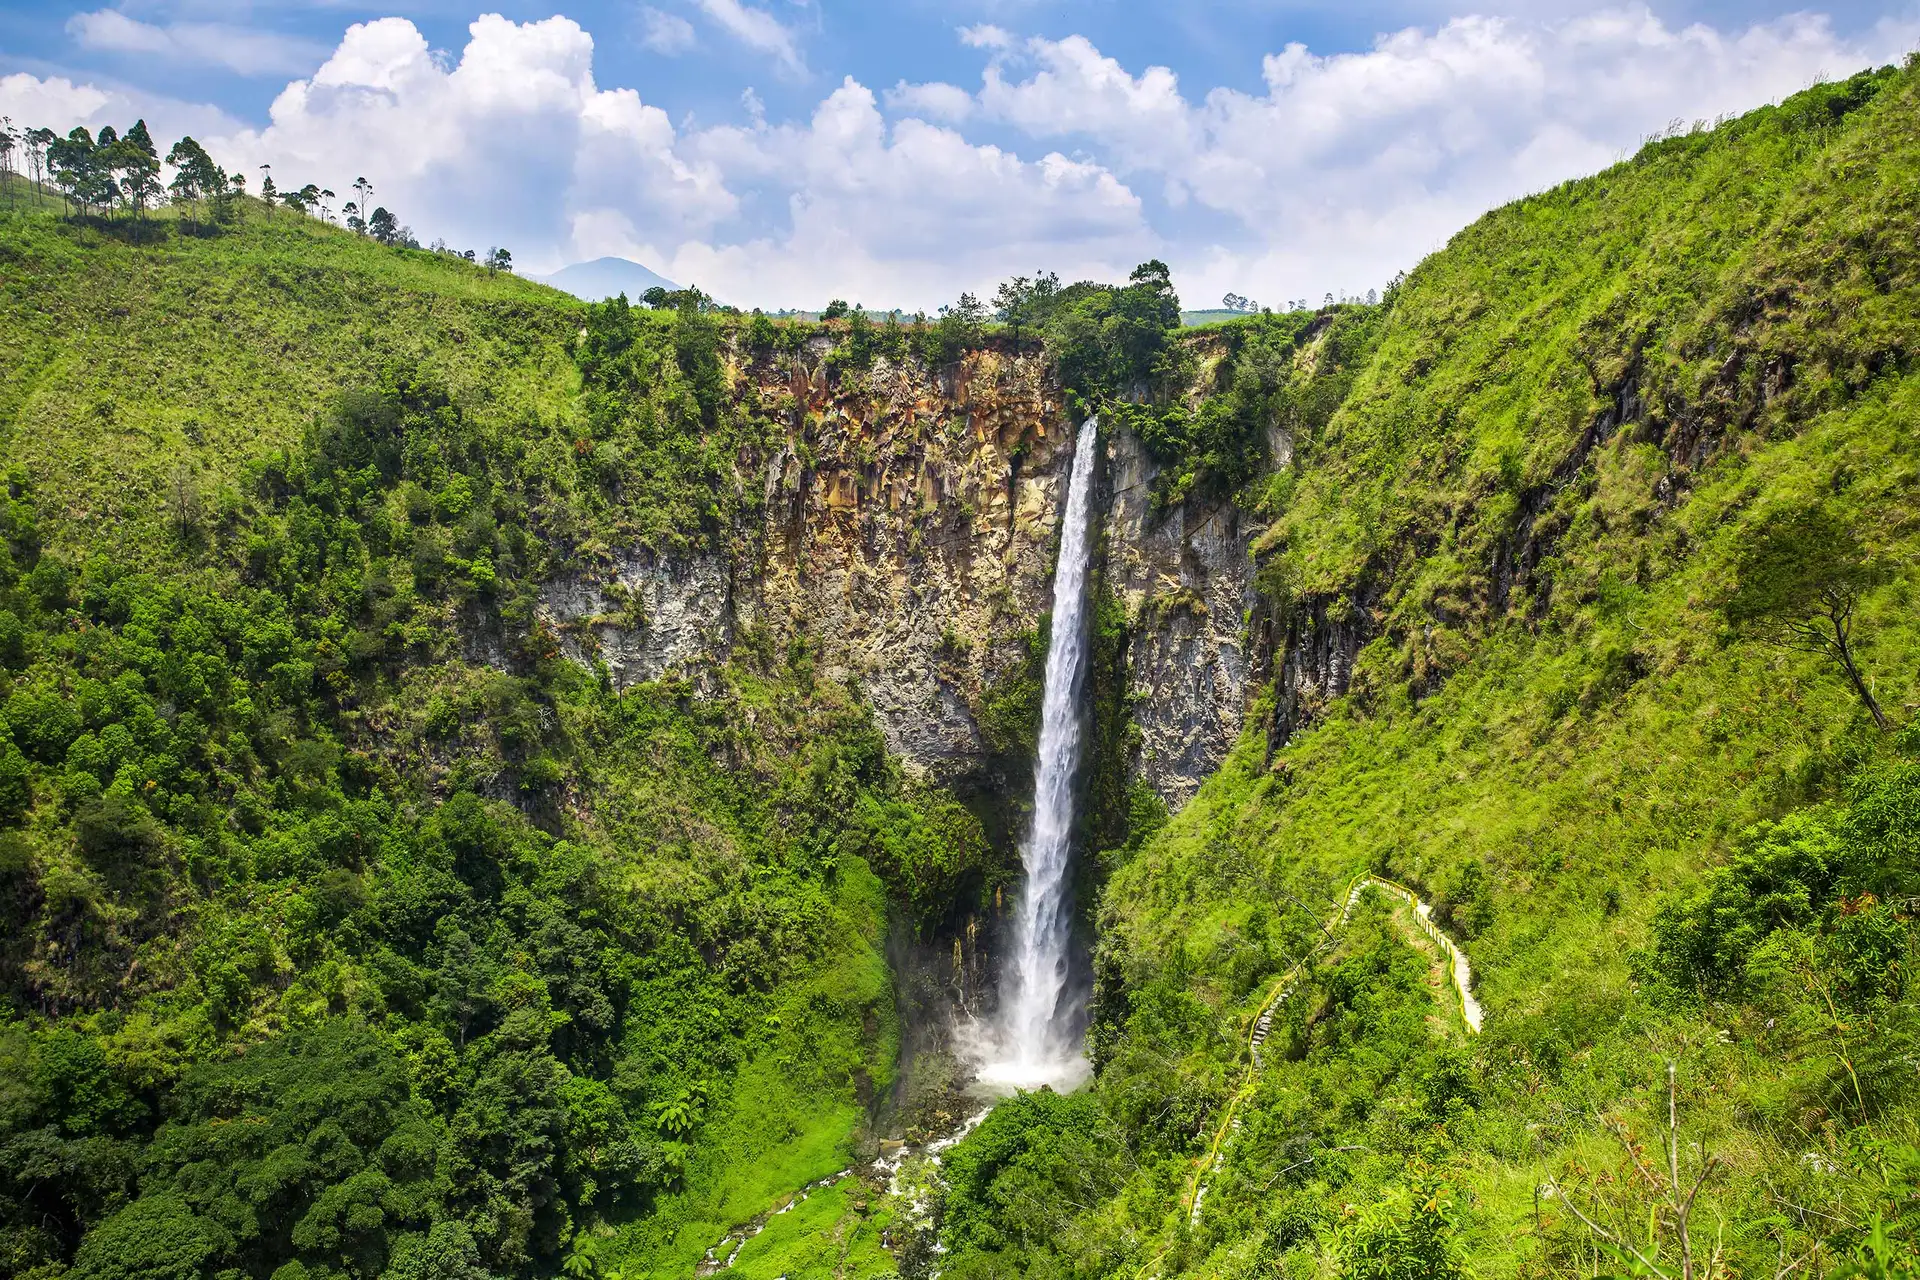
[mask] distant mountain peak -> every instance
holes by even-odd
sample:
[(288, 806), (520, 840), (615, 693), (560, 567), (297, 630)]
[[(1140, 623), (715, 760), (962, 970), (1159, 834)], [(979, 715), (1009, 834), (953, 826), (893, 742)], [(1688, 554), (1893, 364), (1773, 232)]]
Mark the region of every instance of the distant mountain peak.
[(571, 265), (543, 278), (543, 282), (588, 301), (599, 301), (623, 293), (632, 301), (637, 301), (646, 290), (657, 286), (671, 291), (678, 289), (678, 285), (640, 263), (617, 256), (607, 256)]

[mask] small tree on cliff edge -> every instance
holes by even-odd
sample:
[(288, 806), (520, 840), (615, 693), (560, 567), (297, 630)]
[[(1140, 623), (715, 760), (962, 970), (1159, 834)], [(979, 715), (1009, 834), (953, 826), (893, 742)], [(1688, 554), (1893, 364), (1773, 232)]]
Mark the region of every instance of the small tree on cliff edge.
[(1823, 506), (1785, 510), (1766, 517), (1740, 551), (1736, 564), (1736, 585), (1724, 603), (1725, 617), (1736, 633), (1786, 647), (1826, 655), (1836, 661), (1881, 730), (1888, 728), (1888, 720), (1858, 668), (1853, 651), (1854, 613), (1861, 595), (1885, 578), (1884, 570), (1873, 563), (1853, 531)]

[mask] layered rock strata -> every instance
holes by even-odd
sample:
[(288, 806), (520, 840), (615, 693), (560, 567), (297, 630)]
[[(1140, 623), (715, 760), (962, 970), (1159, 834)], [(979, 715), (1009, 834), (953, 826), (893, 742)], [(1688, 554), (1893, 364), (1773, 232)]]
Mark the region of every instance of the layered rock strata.
[[(832, 370), (831, 349), (822, 341), (805, 352), (732, 367), (736, 395), (786, 427), (785, 438), (735, 476), (764, 497), (755, 526), (737, 531), (730, 551), (664, 558), (642, 551), (620, 554), (598, 574), (553, 582), (543, 593), (543, 609), (578, 659), (602, 661), (622, 687), (722, 660), (748, 628), (761, 629), (781, 645), (803, 637), (825, 679), (852, 679), (872, 706), (889, 747), (909, 768), (943, 782), (978, 770), (990, 754), (977, 718), (984, 697), (1024, 656), (1021, 640), (1050, 610), (1051, 570), (1074, 430), (1039, 352), (988, 346), (943, 370), (879, 357), (866, 371)], [(1260, 664), (1251, 653), (1246, 621), (1252, 590), (1247, 528), (1231, 502), (1152, 508), (1153, 465), (1136, 439), (1122, 431), (1107, 440), (1105, 551), (1108, 583), (1128, 608), (1137, 774), (1176, 807), (1190, 796), (1240, 731)]]

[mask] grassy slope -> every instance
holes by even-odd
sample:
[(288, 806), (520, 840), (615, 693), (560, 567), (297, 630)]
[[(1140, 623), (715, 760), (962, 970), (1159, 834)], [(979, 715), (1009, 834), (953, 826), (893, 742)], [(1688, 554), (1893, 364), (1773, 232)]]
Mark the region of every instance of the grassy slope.
[(291, 445), (340, 389), (370, 384), (390, 364), (400, 361), (443, 379), (456, 396), (500, 417), (559, 417), (579, 385), (568, 346), (583, 306), (555, 290), (429, 254), (389, 249), (285, 211), (267, 219), (252, 205), (243, 232), (210, 237), (168, 235), (156, 243), (139, 243), (124, 227), (105, 232), (46, 217), (12, 219), (0, 231), (0, 360), (0, 416), (8, 458), (62, 495), (63, 533), (121, 537), (134, 554), (152, 546), (140, 537), (163, 512), (171, 475), (184, 465), (209, 489), (234, 480), (240, 466), (271, 448)]
[(737, 1261), (728, 1269), (745, 1280), (882, 1280), (899, 1275), (898, 1264), (880, 1240), (892, 1218), (888, 1208), (874, 1206), (870, 1194), (857, 1183), (843, 1183), (813, 1194), (805, 1201), (769, 1220), (765, 1230), (741, 1246)]
[[(277, 448), (299, 455), (308, 431), (341, 392), (376, 385), (396, 366), (443, 384), (475, 429), (510, 441), (581, 432), (580, 377), (570, 351), (584, 308), (559, 292), (429, 255), (391, 250), (286, 213), (267, 221), (255, 209), (243, 227), (207, 238), (77, 226), (42, 212), (0, 217), (0, 430), (9, 466), (34, 492), (45, 555), (75, 560), (100, 552), (192, 590), (231, 591), (247, 574), (237, 542), (245, 532), (286, 533), (258, 510), (250, 468)], [(705, 1107), (679, 1186), (615, 1246), (668, 1274), (686, 1274), (704, 1246), (802, 1181), (844, 1167), (863, 1100), (886, 1088), (892, 1061), (891, 995), (881, 943), (888, 906), (884, 888), (850, 852), (824, 885), (782, 833), (789, 809), (838, 775), (817, 757), (859, 714), (835, 689), (802, 687), (778, 663), (732, 674), (732, 696), (755, 703), (763, 731), (741, 734), (725, 708), (694, 716), (675, 688), (612, 698), (564, 679), (546, 704), (548, 749), (567, 762), (561, 829), (615, 897), (579, 923), (608, 932), (677, 920), (727, 966), (774, 971), (770, 987), (712, 972), (693, 988), (632, 989), (624, 1053), (633, 1100), (705, 1075), (726, 1082)], [(178, 880), (166, 913), (135, 939), (148, 976), (117, 994), (105, 1022), (81, 997), (66, 1024), (101, 1036), (128, 1024), (140, 1034), (102, 1040), (115, 1070), (136, 1070), (159, 1095), (194, 1061), (333, 1012), (398, 1027), (349, 935), (294, 963), (284, 954), (283, 917), (301, 911), (314, 886), (264, 873), (239, 887)], [(377, 763), (381, 785), (427, 813), (451, 784), (501, 788), (498, 680), (449, 641), (480, 598), (417, 598), (408, 655), (391, 673), (367, 679), (308, 732)], [(257, 937), (273, 981), (251, 989), (245, 1025), (233, 1034), (209, 1024), (193, 960), (213, 937)], [(115, 920), (141, 914), (100, 887), (74, 852), (57, 762), (32, 788), (46, 800), (27, 821), (29, 876), (59, 868)], [(176, 473), (212, 508), (210, 546), (181, 541), (171, 528)], [(0, 1046), (29, 1060), (47, 1023), (16, 1000)], [(36, 680), (59, 689), (74, 681), (48, 639)], [(562, 486), (535, 492), (534, 519), (551, 518), (578, 494)], [(17, 891), (32, 931), (58, 923), (30, 918), (49, 885), (32, 879)], [(143, 1066), (121, 1062), (141, 1044), (165, 1047)], [(405, 878), (404, 861), (366, 874)], [(672, 395), (670, 357), (655, 383)], [(405, 489), (383, 500), (398, 516)], [(102, 624), (70, 613), (67, 627)]]
[[(1257, 732), (1106, 894), (1111, 947), (1137, 995), (1108, 1088), (1119, 1097), (1149, 1075), (1139, 1058), (1160, 1044), (1138, 995), (1172, 976), (1201, 1008), (1178, 1078), (1218, 1099), (1233, 1038), (1223, 1032), (1285, 949), (1265, 945), (1282, 886), (1321, 908), (1354, 871), (1380, 868), (1485, 913), (1468, 931), (1490, 1029), (1476, 1052), (1486, 1096), (1432, 1152), (1464, 1194), (1470, 1255), (1487, 1275), (1535, 1274), (1568, 1263), (1577, 1233), (1565, 1220), (1534, 1236), (1532, 1186), (1570, 1160), (1615, 1163), (1588, 1120), (1596, 1109), (1638, 1110), (1665, 1054), (1680, 1057), (1699, 1124), (1735, 1162), (1730, 1178), (1702, 1194), (1758, 1266), (1765, 1188), (1810, 1140), (1779, 1120), (1781, 1051), (1730, 1016), (1666, 1017), (1638, 998), (1625, 961), (1666, 892), (1724, 857), (1745, 826), (1830, 796), (1849, 771), (1891, 751), (1834, 672), (1817, 658), (1723, 640), (1713, 603), (1756, 511), (1824, 498), (1842, 511), (1896, 575), (1863, 609), (1866, 662), (1885, 705), (1913, 710), (1920, 643), (1909, 568), (1920, 549), (1920, 376), (1912, 371), (1920, 304), (1920, 71), (1827, 88), (1715, 131), (1657, 143), (1629, 164), (1491, 214), (1420, 268), (1392, 301), (1381, 349), (1339, 415), (1262, 500), (1278, 517), (1262, 549), (1285, 562), (1296, 600), (1368, 601), (1374, 611), (1352, 691), (1282, 752), (1274, 769)], [(1248, 1232), (1275, 1244), (1270, 1174), (1299, 1156), (1249, 1142), (1203, 1232), (1175, 1257), (1197, 1271), (1235, 1274), (1258, 1263)], [(1354, 1163), (1336, 1203), (1406, 1188), (1405, 1149)], [(1531, 527), (1545, 555), (1527, 588), (1503, 599), (1494, 570)], [(1623, 428), (1592, 431), (1623, 398), (1640, 400)], [(1911, 1097), (1883, 1118), (1885, 1133), (1911, 1132)]]

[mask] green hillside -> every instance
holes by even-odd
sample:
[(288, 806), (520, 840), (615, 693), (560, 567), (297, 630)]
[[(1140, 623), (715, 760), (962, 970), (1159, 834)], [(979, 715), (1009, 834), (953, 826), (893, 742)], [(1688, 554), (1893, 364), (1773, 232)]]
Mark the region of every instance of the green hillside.
[[(1307, 345), (1276, 383), (1268, 332), (1294, 341), (1292, 317), (1245, 323), (1222, 384), (1295, 428), (1295, 466), (1249, 487), (1242, 501), (1272, 521), (1258, 542), (1265, 607), (1301, 652), (1360, 636), (1349, 689), (1329, 700), (1286, 687), (1196, 800), (1112, 876), (1102, 899), (1093, 1099), (991, 1118), (949, 1211), (959, 1249), (945, 1276), (1102, 1274), (1364, 1276), (1831, 1273), (1861, 1249), (1865, 1275), (1910, 1274), (1920, 1249), (1920, 1022), (1911, 987), (1920, 856), (1920, 624), (1913, 611), (1920, 491), (1920, 67), (1824, 86), (1715, 130), (1665, 138), (1622, 166), (1487, 215), (1346, 328), (1351, 389), (1333, 414), (1312, 411), (1331, 347)], [(1353, 876), (1371, 870), (1415, 885), (1473, 959), (1486, 1033), (1468, 1036), (1412, 931), (1363, 912), (1335, 940), (1321, 933)], [(1850, 637), (1864, 679), (1893, 724), (1882, 732), (1832, 654), (1778, 645), (1796, 608), (1817, 616), (1857, 586)], [(1282, 1003), (1260, 1069), (1247, 1077), (1246, 1028), (1281, 973), (1309, 954), (1305, 986)], [(1251, 1091), (1194, 1221), (1186, 1194), (1242, 1083)], [(1673, 1063), (1679, 1189), (1663, 1149)]]
[(546, 1276), (597, 1251), (683, 1276), (720, 1232), (806, 1180), (845, 1166), (854, 1129), (894, 1072), (893, 998), (882, 948), (893, 894), (862, 855), (884, 846), (891, 875), (922, 855), (955, 866), (951, 817), (923, 787), (908, 792), (853, 695), (813, 678), (808, 650), (748, 641), (701, 696), (673, 681), (626, 692), (564, 658), (534, 609), (537, 584), (619, 546), (682, 546), (728, 529), (733, 449), (764, 422), (726, 393), (712, 318), (586, 307), (555, 291), (253, 207), (213, 235), (171, 218), (70, 221), (43, 207), (0, 216), (0, 399), (9, 481), (0, 569), (0, 915), (0, 1275)]
[[(1371, 305), (1229, 319), (1184, 337), (1167, 267), (1144, 263), (1123, 287), (1022, 278), (1002, 289), (1003, 328), (964, 308), (931, 325), (738, 317), (688, 290), (668, 310), (586, 305), (544, 286), (236, 200), (226, 223), (156, 213), (77, 218), (20, 186), (0, 208), (0, 668), (0, 1277), (263, 1280), (691, 1277), (724, 1234), (743, 1277), (1167, 1277), (1913, 1276), (1920, 1249), (1920, 1025), (1912, 985), (1920, 894), (1920, 62), (1649, 145), (1630, 162), (1489, 214)], [(904, 1041), (895, 942), (1001, 866), (980, 819), (891, 759), (857, 684), (825, 679), (814, 642), (742, 626), (725, 667), (620, 689), (541, 618), (541, 587), (629, 552), (757, 549), (766, 471), (796, 408), (738, 373), (830, 334), (817, 376), (860, 387), (878, 353), (928, 368), (1044, 342), (1067, 406), (1137, 438), (1157, 464), (1156, 509), (1235, 500), (1256, 532), (1248, 647), (1273, 643), (1268, 685), (1221, 770), (1173, 817), (1127, 779), (1126, 610), (1099, 600), (1084, 912), (1096, 933), (1090, 1088), (1011, 1098), (944, 1157), (944, 1189), (923, 1200), (857, 1177), (788, 1197), (871, 1152)], [(1034, 725), (1044, 621), (981, 711), (1010, 757)], [(1408, 886), (1470, 960), (1485, 1027), (1470, 1024), (1432, 936), (1369, 875)]]
[(7, 374), (0, 392), (9, 459), (61, 498), (62, 508), (49, 533), (123, 534), (129, 549), (145, 549), (146, 522), (165, 507), (174, 474), (183, 465), (199, 487), (215, 491), (268, 449), (293, 447), (331, 396), (396, 363), (426, 373), (497, 422), (555, 418), (578, 387), (568, 345), (582, 308), (552, 290), (433, 255), (390, 251), (287, 211), (267, 220), (256, 207), (243, 228), (212, 236), (170, 234), (172, 220), (159, 224), (157, 244), (128, 226), (83, 227), (44, 216), (9, 220), (4, 243), (5, 323), (0, 336)]

